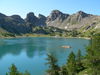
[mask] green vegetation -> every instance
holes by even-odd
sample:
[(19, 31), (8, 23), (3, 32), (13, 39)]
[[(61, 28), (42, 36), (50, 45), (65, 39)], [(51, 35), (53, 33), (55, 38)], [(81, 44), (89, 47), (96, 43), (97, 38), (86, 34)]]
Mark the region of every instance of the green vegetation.
[(31, 74), (27, 71), (24, 72), (26, 73), (23, 73), (19, 72), (14, 64), (13, 63), (9, 69), (9, 72), (5, 74), (8, 75), (29, 75)]
[(88, 67), (90, 67), (92, 71), (92, 75), (99, 75), (100, 73), (99, 69), (100, 71), (100, 34), (96, 35), (95, 34), (92, 38), (90, 46), (87, 48), (87, 55)]
[(57, 59), (52, 55), (48, 55), (47, 61), (49, 62), (47, 64), (49, 65), (49, 69), (47, 71), (48, 74), (51, 75), (59, 75), (59, 71), (60, 69), (58, 65), (57, 64)]
[(49, 27), (45, 26), (33, 26), (32, 29), (33, 30), (29, 33), (24, 33), (16, 34), (18, 33), (14, 34), (16, 33), (2, 32), (0, 33), (0, 37), (20, 37), (18, 36), (22, 37), (25, 36), (26, 37), (31, 36), (35, 37), (33, 36), (39, 36), (37, 35), (42, 36), (42, 35), (45, 36), (53, 36), (66, 37), (91, 37), (93, 34), (98, 33), (99, 30), (90, 30), (83, 32), (83, 30), (78, 30), (74, 29), (69, 31), (67, 30), (61, 29), (54, 27), (47, 26)]
[(15, 37), (15, 35), (11, 33), (4, 33), (2, 34), (1, 35), (1, 36), (6, 37)]
[[(47, 75), (100, 75), (100, 34), (94, 34), (96, 35), (92, 36), (91, 40), (90, 45), (86, 48), (87, 52), (86, 56), (82, 56), (81, 53), (80, 49), (76, 55), (72, 52), (71, 52), (65, 65), (61, 66), (60, 66), (57, 64), (57, 60), (55, 56), (54, 55), (48, 54), (48, 56), (46, 60), (49, 62), (45, 63), (49, 65), (49, 67), (47, 71)], [(24, 73), (20, 73), (17, 69), (15, 65), (12, 65), (10, 69), (9, 68), (10, 72), (6, 73), (6, 75), (30, 75), (27, 71)]]
[(75, 56), (73, 52), (71, 52), (69, 56), (69, 58), (66, 65), (67, 66), (68, 74), (69, 75), (75, 75), (76, 73), (76, 63)]
[(83, 58), (81, 54), (81, 51), (79, 50), (76, 57), (76, 63), (77, 73), (78, 73), (85, 69), (85, 68), (82, 61)]

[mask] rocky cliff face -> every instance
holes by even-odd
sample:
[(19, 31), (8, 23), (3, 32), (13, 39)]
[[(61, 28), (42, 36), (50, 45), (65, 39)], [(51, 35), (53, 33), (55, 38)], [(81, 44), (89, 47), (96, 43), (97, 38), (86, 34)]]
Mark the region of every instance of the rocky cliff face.
[(39, 13), (37, 25), (40, 26), (46, 26), (46, 19), (47, 19), (44, 15), (40, 14)]
[(34, 28), (34, 26), (48, 26), (46, 27), (50, 26), (59, 28), (69, 30), (77, 29), (80, 30), (78, 29), (88, 30), (92, 28), (96, 29), (100, 28), (100, 16), (99, 16), (88, 14), (82, 11), (80, 11), (71, 15), (60, 12), (62, 11), (57, 10), (53, 10), (48, 17), (43, 16), (45, 15), (40, 14), (38, 15), (40, 16), (36, 17), (33, 12), (28, 13), (25, 19), (22, 18), (18, 15), (7, 16), (1, 13), (0, 14), (0, 30), (2, 30), (2, 29), (8, 32), (15, 33), (28, 33), (32, 32), (32, 28)]
[(61, 12), (58, 10), (53, 10), (49, 16), (47, 18), (47, 22), (56, 20), (57, 19), (62, 20), (63, 22), (63, 20), (68, 18), (69, 14), (65, 14)]
[(65, 14), (61, 12), (58, 10), (53, 10), (49, 16), (47, 18), (46, 22), (47, 26), (49, 26), (60, 27), (60, 26), (63, 22), (64, 20), (68, 18), (69, 14)]
[(78, 29), (82, 28), (86, 28), (90, 26), (90, 29), (93, 25), (91, 24), (94, 24), (95, 27), (97, 24), (98, 23), (100, 23), (99, 20), (100, 22), (100, 16), (99, 16), (88, 14), (82, 11), (80, 11), (76, 13), (71, 15), (65, 14), (59, 11), (54, 10), (50, 15), (50, 16), (47, 17), (47, 22), (46, 22), (48, 26), (58, 27), (59, 28), (69, 30)]
[(33, 12), (29, 12), (31, 13), (28, 13), (26, 18), (25, 21), (27, 24), (31, 24), (33, 26), (45, 26), (46, 25), (45, 21), (46, 23), (46, 17), (40, 14), (39, 15), (38, 17), (35, 16)]
[(28, 13), (26, 18), (25, 21), (27, 23), (29, 23), (33, 25), (34, 26), (35, 26), (37, 21), (38, 21), (38, 18), (33, 14), (35, 13), (32, 12)]

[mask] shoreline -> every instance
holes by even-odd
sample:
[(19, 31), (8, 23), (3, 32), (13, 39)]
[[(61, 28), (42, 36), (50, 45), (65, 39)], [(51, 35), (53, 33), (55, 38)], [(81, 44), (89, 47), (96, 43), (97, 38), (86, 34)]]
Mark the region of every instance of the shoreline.
[(29, 36), (25, 35), (12, 37), (11, 36), (5, 37), (0, 37), (0, 39), (7, 39), (14, 38), (18, 38), (31, 37), (48, 37), (61, 38), (79, 38), (89, 40), (92, 38), (86, 37), (70, 37), (72, 36), (65, 37), (61, 36), (63, 37), (59, 36), (55, 36), (45, 35), (40, 35), (34, 34), (36, 35), (27, 35)]

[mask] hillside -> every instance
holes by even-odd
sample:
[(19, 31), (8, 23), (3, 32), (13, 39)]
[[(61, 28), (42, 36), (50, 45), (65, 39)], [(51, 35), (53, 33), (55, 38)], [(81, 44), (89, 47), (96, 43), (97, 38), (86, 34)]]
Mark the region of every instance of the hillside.
[[(33, 12), (28, 13), (25, 19), (22, 18), (18, 15), (7, 16), (1, 13), (0, 14), (0, 32), (5, 33), (5, 32), (8, 33), (19, 34), (34, 33), (43, 33), (43, 34), (47, 32), (44, 29), (43, 31), (44, 27), (48, 30), (50, 31), (49, 29), (53, 27), (55, 27), (52, 29), (56, 30), (54, 29), (59, 30), (60, 28), (61, 32), (63, 30), (71, 31), (76, 30), (82, 33), (86, 32), (84, 33), (95, 32), (93, 31), (98, 32), (99, 32), (100, 26), (100, 16), (89, 14), (86, 13), (82, 11), (78, 11), (78, 12), (71, 15), (69, 14), (62, 13), (61, 11), (57, 10), (53, 10), (50, 14), (49, 16), (45, 17), (45, 16), (41, 14), (40, 13), (38, 17), (36, 16), (35, 15)], [(37, 32), (36, 28), (36, 27), (40, 27), (40, 28)], [(36, 31), (34, 31), (35, 29)]]

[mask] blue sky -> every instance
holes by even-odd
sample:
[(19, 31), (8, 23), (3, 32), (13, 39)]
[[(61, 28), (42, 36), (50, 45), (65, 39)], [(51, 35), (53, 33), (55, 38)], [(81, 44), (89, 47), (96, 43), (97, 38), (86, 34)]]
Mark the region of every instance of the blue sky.
[(69, 13), (70, 14), (75, 13), (80, 10), (84, 11), (84, 12), (93, 14), (100, 15), (100, 0), (0, 0), (0, 12), (5, 14), (9, 16), (15, 14), (17, 14), (24, 18), (25, 18), (27, 13), (32, 12), (36, 13), (34, 14), (36, 15), (40, 14), (39, 13), (44, 15), (47, 16), (49, 15), (52, 10), (57, 9), (65, 13)]

